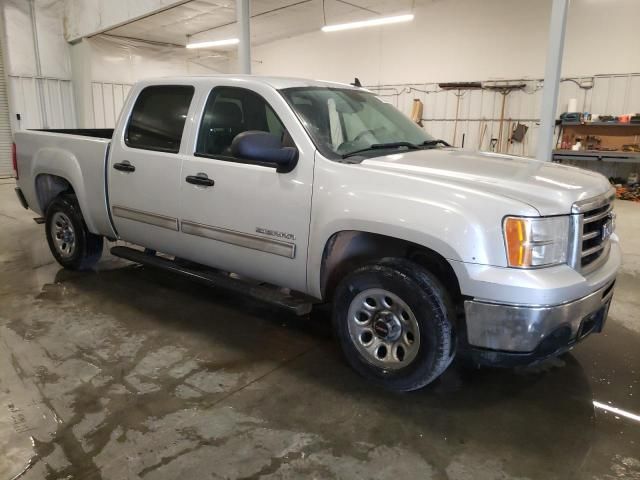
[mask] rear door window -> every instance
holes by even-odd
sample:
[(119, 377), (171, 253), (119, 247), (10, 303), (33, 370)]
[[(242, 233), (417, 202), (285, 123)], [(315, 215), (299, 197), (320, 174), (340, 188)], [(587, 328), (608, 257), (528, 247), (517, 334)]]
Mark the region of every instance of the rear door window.
[(194, 94), (194, 87), (181, 85), (159, 85), (144, 88), (139, 95), (133, 108), (125, 134), (125, 142), (128, 147), (173, 153), (178, 153), (189, 107)]

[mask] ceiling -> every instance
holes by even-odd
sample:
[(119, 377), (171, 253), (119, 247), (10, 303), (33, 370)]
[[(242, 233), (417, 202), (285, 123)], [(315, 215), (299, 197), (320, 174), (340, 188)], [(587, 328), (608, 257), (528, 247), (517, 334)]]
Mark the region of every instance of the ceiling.
[[(417, 2), (422, 3), (430, 0), (251, 0), (251, 40), (253, 45), (259, 45), (279, 39), (298, 35), (320, 29), (325, 24), (324, 17), (327, 24), (340, 23), (371, 18), (376, 16), (406, 13), (410, 12)], [(177, 46), (183, 46), (190, 42), (224, 39), (238, 37), (235, 15), (235, 0), (192, 0), (188, 2), (105, 32), (110, 35), (146, 41), (173, 44)], [(236, 50), (232, 47), (220, 48), (221, 53), (225, 51)]]

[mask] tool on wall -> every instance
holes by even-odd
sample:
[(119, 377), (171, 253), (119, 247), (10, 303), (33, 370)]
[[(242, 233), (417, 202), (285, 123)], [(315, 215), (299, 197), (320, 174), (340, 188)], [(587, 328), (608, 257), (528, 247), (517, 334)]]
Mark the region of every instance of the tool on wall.
[(483, 142), (484, 144), (484, 139), (488, 126), (483, 118), (479, 124), (479, 137), (478, 150), (482, 150)]
[(411, 120), (417, 124), (422, 127), (423, 125), (422, 119), (423, 115), (423, 110), (424, 106), (422, 100), (415, 98), (413, 101), (411, 116)]
[(525, 136), (529, 128), (529, 127), (521, 123), (517, 122), (518, 123), (512, 123), (511, 131), (509, 141), (510, 147), (514, 143), (520, 143), (522, 147), (522, 155), (524, 155), (524, 144)]
[(506, 84), (484, 85), (482, 88), (500, 93), (502, 96), (502, 100), (501, 111), (498, 130), (497, 147), (497, 152), (502, 152), (504, 148), (503, 143), (505, 137), (504, 137), (503, 133), (505, 116), (505, 112), (507, 96), (512, 92), (516, 90), (523, 90), (526, 86), (526, 84)]
[(455, 82), (453, 83), (439, 83), (438, 86), (443, 90), (455, 90), (458, 92), (454, 93), (457, 98), (456, 105), (456, 109), (454, 123), (454, 130), (451, 144), (455, 146), (456, 144), (456, 139), (459, 114), (460, 99), (467, 91), (472, 90), (477, 90), (482, 89), (482, 84), (479, 82)]

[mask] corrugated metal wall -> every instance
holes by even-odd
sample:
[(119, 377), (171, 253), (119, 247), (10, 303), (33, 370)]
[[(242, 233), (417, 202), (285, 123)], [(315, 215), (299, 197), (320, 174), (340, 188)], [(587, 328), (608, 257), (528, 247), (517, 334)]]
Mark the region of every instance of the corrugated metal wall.
[(7, 90), (5, 82), (4, 64), (1, 50), (0, 53), (0, 177), (10, 176), (13, 175), (12, 154), (12, 135), (10, 123), (10, 117), (7, 94)]
[[(491, 150), (490, 139), (499, 137), (500, 116), (502, 107), (502, 94), (492, 90), (441, 90), (436, 83), (423, 84), (406, 84), (371, 86), (367, 87), (395, 105), (407, 115), (411, 114), (414, 98), (420, 99), (424, 104), (423, 120), (424, 128), (432, 135), (460, 147), (464, 136), (464, 148), (470, 150)], [(565, 78), (561, 84), (557, 116), (566, 110), (570, 98), (577, 99), (578, 110), (592, 113), (618, 115), (626, 113), (640, 112), (640, 73), (622, 75), (603, 75), (584, 77)], [(526, 125), (529, 129), (523, 142), (510, 145), (505, 141), (500, 149), (498, 145), (495, 150), (518, 155), (535, 156), (543, 82), (539, 80), (506, 79), (482, 81), (483, 85), (525, 84), (525, 89), (510, 92), (506, 97), (503, 127), (503, 138), (508, 139), (510, 126), (518, 122)], [(456, 107), (458, 112), (456, 123)], [(485, 133), (481, 141), (483, 129)]]
[(64, 128), (77, 128), (71, 80), (55, 78), (31, 76), (22, 76), (10, 75), (9, 80), (13, 106), (16, 114), (20, 114), (20, 120), (13, 119), (15, 129)]
[(118, 117), (132, 86), (128, 84), (105, 83), (101, 82), (92, 82), (92, 99), (94, 128), (114, 128), (117, 122)]

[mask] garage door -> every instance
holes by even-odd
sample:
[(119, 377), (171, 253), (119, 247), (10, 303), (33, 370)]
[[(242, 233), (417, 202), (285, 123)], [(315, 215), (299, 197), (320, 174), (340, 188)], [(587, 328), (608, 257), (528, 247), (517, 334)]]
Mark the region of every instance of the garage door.
[(12, 137), (9, 118), (9, 113), (6, 84), (4, 70), (4, 66), (1, 49), (0, 50), (0, 177), (10, 176), (13, 175), (12, 154)]

